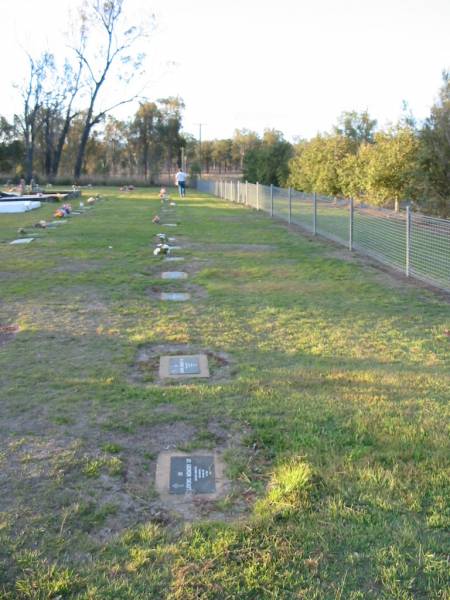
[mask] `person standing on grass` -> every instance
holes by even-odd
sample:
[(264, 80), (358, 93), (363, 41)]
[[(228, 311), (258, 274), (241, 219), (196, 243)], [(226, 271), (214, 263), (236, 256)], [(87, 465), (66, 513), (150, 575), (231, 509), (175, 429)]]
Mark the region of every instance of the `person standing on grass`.
[(180, 167), (179, 169), (175, 176), (175, 180), (177, 187), (178, 185), (179, 196), (181, 197), (185, 197), (186, 191), (185, 193), (187, 175)]

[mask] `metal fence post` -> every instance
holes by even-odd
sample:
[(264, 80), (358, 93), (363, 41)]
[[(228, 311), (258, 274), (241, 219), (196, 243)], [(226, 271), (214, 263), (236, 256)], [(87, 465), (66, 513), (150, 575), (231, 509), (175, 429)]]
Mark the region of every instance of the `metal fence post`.
[(289, 187), (288, 192), (288, 223), (291, 224), (292, 210), (292, 191), (291, 187)]
[(246, 181), (245, 184), (245, 203), (248, 207), (248, 181)]
[(270, 214), (272, 218), (273, 216), (274, 201), (273, 196), (273, 184), (271, 184), (270, 187), (270, 193), (271, 205)]
[(411, 211), (410, 206), (406, 206), (406, 240), (405, 273), (408, 278), (410, 275), (410, 269), (411, 247)]
[(353, 244), (354, 224), (354, 203), (353, 198), (350, 198), (349, 211), (349, 250), (353, 252)]
[(317, 235), (317, 196), (316, 192), (314, 192), (313, 201), (313, 235)]
[(259, 212), (259, 182), (256, 182), (256, 208)]

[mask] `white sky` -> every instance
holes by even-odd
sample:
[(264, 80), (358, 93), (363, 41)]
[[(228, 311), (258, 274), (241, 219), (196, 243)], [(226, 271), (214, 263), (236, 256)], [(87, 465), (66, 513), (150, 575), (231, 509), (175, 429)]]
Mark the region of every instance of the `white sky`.
[[(147, 49), (149, 86), (146, 93), (150, 99), (179, 95), (185, 100), (184, 130), (197, 135), (202, 122), (202, 139), (231, 137), (235, 128), (246, 128), (262, 133), (265, 127), (280, 129), (289, 140), (294, 136), (311, 137), (318, 131), (329, 130), (343, 110), (366, 110), (383, 125), (400, 117), (403, 99), (407, 101), (414, 115), (420, 119), (426, 117), (440, 87), (442, 69), (450, 67), (450, 0), (210, 0), (124, 0), (130, 10), (155, 12), (157, 28)], [(68, 52), (64, 35), (68, 27), (68, 11), (78, 6), (78, 0), (0, 0), (1, 38), (0, 71), (1, 77), (0, 114), (7, 116), (21, 110), (19, 96), (11, 86), (25, 77), (26, 60), (23, 48), (33, 53), (46, 47), (61, 55)], [(135, 106), (129, 106), (116, 116), (124, 118), (133, 114)]]

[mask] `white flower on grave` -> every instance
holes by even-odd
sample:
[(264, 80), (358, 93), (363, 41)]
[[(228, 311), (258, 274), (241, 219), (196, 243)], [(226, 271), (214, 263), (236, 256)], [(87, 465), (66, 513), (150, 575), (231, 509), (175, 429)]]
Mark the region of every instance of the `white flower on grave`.
[(154, 249), (153, 253), (155, 256), (162, 255), (166, 255), (170, 254), (170, 246), (166, 244), (158, 244), (156, 248)]

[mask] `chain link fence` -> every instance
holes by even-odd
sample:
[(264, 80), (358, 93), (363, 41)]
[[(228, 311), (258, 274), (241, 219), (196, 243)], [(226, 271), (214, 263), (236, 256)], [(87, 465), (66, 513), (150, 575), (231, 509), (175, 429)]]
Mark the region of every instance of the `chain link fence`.
[(450, 221), (414, 213), (408, 208), (403, 212), (397, 212), (354, 204), (351, 199), (337, 199), (315, 194), (308, 194), (289, 189), (237, 181), (213, 180), (206, 181), (199, 179), (196, 186), (199, 191), (266, 212), (272, 216), (296, 225), (315, 235), (319, 235), (332, 240), (360, 253), (367, 255), (388, 266), (405, 274), (450, 292)]

